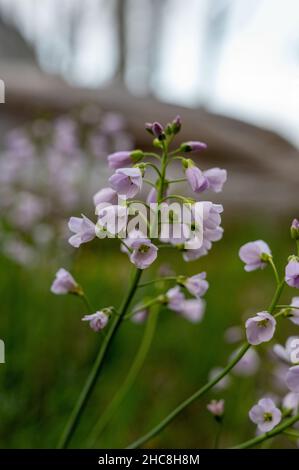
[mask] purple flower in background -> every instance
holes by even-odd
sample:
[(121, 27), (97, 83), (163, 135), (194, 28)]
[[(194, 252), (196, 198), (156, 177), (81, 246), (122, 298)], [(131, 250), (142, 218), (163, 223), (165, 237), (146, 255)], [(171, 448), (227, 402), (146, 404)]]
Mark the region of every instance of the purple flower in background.
[(82, 319), (82, 321), (88, 321), (90, 325), (91, 328), (96, 332), (97, 332), (104, 329), (108, 322), (109, 318), (107, 314), (105, 312), (101, 311), (97, 311), (96, 313), (88, 315), (85, 315)]
[[(258, 354), (255, 350), (251, 348), (245, 354), (240, 360), (234, 367), (231, 371), (236, 375), (245, 377), (254, 375), (257, 371), (259, 367), (260, 363), (259, 355)], [(231, 357), (232, 360), (235, 356), (236, 356), (239, 351), (239, 349), (233, 353)]]
[(225, 403), (223, 399), (219, 400), (212, 400), (207, 406), (208, 411), (210, 411), (215, 417), (219, 417), (223, 416), (224, 412), (224, 407)]
[(198, 298), (204, 295), (208, 289), (209, 288), (209, 284), (206, 280), (206, 272), (202, 272), (202, 273), (192, 276), (186, 279), (183, 283), (186, 288), (189, 292), (191, 294)]
[(205, 301), (200, 298), (196, 299), (186, 299), (182, 301), (180, 308), (177, 312), (181, 315), (186, 319), (193, 323), (197, 323), (197, 322), (201, 321), (202, 318), (204, 314), (205, 308)]
[(249, 272), (258, 269), (263, 269), (267, 264), (264, 259), (263, 255), (267, 255), (271, 256), (271, 251), (269, 247), (263, 240), (258, 240), (253, 242), (249, 242), (242, 246), (239, 251), (239, 256), (241, 260), (245, 263), (245, 268), (244, 266), (245, 271)]
[(120, 152), (115, 152), (109, 155), (108, 158), (108, 162), (109, 168), (114, 169), (118, 169), (130, 166), (133, 162), (131, 155), (131, 151), (118, 151)]
[(73, 247), (78, 248), (81, 244), (86, 243), (94, 239), (96, 235), (95, 230), (95, 224), (82, 214), (82, 218), (75, 217), (71, 217), (69, 221), (68, 226), (71, 231), (76, 234), (69, 238), (69, 242)]
[(295, 365), (289, 369), (286, 378), (286, 383), (288, 387), (292, 392), (299, 393), (299, 365)]
[(57, 272), (54, 280), (51, 287), (51, 292), (57, 295), (59, 295), (71, 293), (78, 293), (79, 286), (73, 277), (68, 271), (63, 268), (60, 268)]
[(285, 410), (292, 411), (292, 414), (297, 414), (299, 409), (299, 393), (289, 392), (284, 398), (282, 404), (282, 405)]
[(139, 238), (133, 240), (130, 247), (133, 251), (130, 256), (130, 260), (137, 268), (142, 270), (147, 268), (156, 260), (157, 256), (158, 248), (148, 239), (137, 239)]
[(224, 338), (227, 343), (232, 344), (241, 341), (243, 337), (243, 331), (241, 327), (239, 326), (232, 326), (227, 329), (224, 334)]
[[(218, 390), (222, 390), (226, 389), (230, 386), (231, 382), (231, 378), (229, 375), (225, 375), (220, 381), (215, 384), (213, 388)], [(221, 367), (214, 367), (210, 372), (208, 377), (209, 381), (214, 379), (220, 374), (223, 372), (223, 368)]]
[(251, 420), (256, 424), (261, 432), (268, 432), (272, 430), (281, 420), (282, 416), (281, 412), (276, 406), (272, 399), (268, 398), (264, 398), (259, 400), (258, 404), (253, 406), (249, 412), (249, 416)]
[(295, 218), (292, 222), (290, 230), (291, 236), (293, 239), (298, 240), (299, 240), (299, 220)]
[(299, 325), (299, 297), (293, 297), (291, 301), (291, 305), (298, 308), (291, 309), (290, 314), (290, 319), (294, 324)]
[(141, 309), (140, 311), (136, 311), (136, 313), (131, 317), (131, 321), (137, 324), (140, 324), (145, 322), (147, 318), (148, 314), (149, 313), (147, 309)]
[(286, 340), (285, 347), (280, 344), (275, 344), (273, 347), (273, 351), (274, 353), (279, 359), (288, 364), (295, 361), (292, 361), (292, 354), (296, 354), (299, 344), (299, 337), (297, 336), (291, 336)]
[(285, 281), (288, 285), (292, 287), (299, 288), (299, 261), (294, 259), (293, 259), (288, 262), (288, 263), (285, 269)]
[(185, 175), (191, 187), (194, 192), (199, 193), (204, 191), (208, 188), (209, 184), (207, 179), (199, 168), (195, 166), (191, 166), (186, 169)]
[(207, 144), (203, 142), (197, 141), (189, 141), (182, 144), (181, 145), (180, 150), (183, 152), (194, 152), (199, 151), (199, 152), (207, 149)]
[[(93, 196), (93, 201), (96, 208), (99, 204), (104, 205), (102, 204), (107, 205), (111, 204), (113, 205), (117, 204), (118, 200), (118, 195), (116, 191), (109, 187), (107, 187), (100, 190)], [(105, 206), (100, 206), (103, 207)]]
[(206, 170), (203, 174), (206, 179), (208, 182), (208, 189), (210, 189), (216, 193), (221, 192), (223, 187), (223, 186), (227, 180), (227, 172), (225, 169), (215, 168), (211, 168), (213, 169)]
[(248, 342), (253, 345), (257, 345), (267, 341), (271, 340), (274, 334), (276, 326), (276, 321), (274, 317), (270, 313), (266, 311), (258, 312), (255, 317), (249, 318), (246, 322), (245, 327), (246, 325), (246, 334)]
[(146, 200), (147, 204), (156, 203), (157, 201), (157, 192), (156, 188), (152, 187), (148, 194), (148, 195)]
[(142, 186), (142, 174), (139, 168), (124, 168), (116, 170), (115, 174), (110, 177), (109, 181), (113, 189), (119, 194), (127, 197), (128, 198), (132, 198), (141, 190)]
[(176, 311), (180, 311), (182, 303), (185, 299), (185, 297), (181, 290), (179, 286), (175, 286), (174, 288), (169, 289), (166, 295), (168, 301), (167, 305), (169, 309)]

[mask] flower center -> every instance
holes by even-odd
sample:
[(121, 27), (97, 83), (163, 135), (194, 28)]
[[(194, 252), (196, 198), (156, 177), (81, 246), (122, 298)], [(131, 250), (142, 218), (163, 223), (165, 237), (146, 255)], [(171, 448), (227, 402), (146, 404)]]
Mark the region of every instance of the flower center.
[(272, 414), (268, 412), (265, 412), (263, 416), (264, 417), (264, 421), (267, 422), (271, 422), (273, 417), (272, 418)]
[(139, 252), (142, 253), (147, 253), (149, 251), (150, 247), (146, 245), (141, 245), (139, 248)]
[(259, 327), (264, 328), (266, 328), (269, 320), (267, 319), (263, 319), (265, 320), (262, 320), (258, 323)]

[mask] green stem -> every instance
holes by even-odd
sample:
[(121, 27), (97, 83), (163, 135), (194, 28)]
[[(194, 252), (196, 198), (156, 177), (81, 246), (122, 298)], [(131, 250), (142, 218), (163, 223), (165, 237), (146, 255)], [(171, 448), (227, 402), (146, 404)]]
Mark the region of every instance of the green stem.
[(296, 242), (297, 250), (297, 255), (299, 258), (299, 241), (297, 238)]
[(146, 282), (138, 285), (138, 288), (141, 288), (158, 283), (158, 282), (175, 281), (177, 280), (177, 277), (175, 276), (168, 276), (170, 277), (165, 277), (159, 278), (152, 280)]
[(296, 415), (286, 420), (269, 432), (260, 435), (236, 446), (232, 448), (235, 449), (243, 449), (250, 448), (256, 445), (260, 444), (266, 440), (271, 438), (281, 433), (286, 429), (296, 423), (299, 419), (299, 414)]
[(87, 309), (88, 312), (90, 313), (94, 312), (94, 310), (88, 298), (85, 293), (83, 293), (79, 295)]
[(188, 180), (185, 178), (177, 178), (179, 179), (168, 180), (168, 184), (172, 184), (177, 183), (185, 182)]
[(274, 273), (275, 279), (278, 286), (280, 284), (280, 280), (277, 269), (272, 257), (271, 258), (270, 256), (268, 261), (272, 268)]
[(103, 362), (105, 358), (111, 342), (113, 339), (126, 313), (137, 288), (142, 272), (141, 270), (137, 269), (133, 278), (131, 286), (120, 310), (120, 316), (115, 316), (109, 329), (108, 332), (104, 338), (95, 361), (77, 402), (72, 412), (58, 444), (58, 448), (66, 448), (72, 437), (81, 416), (87, 404), (89, 398), (97, 381), (103, 365)]
[(132, 365), (122, 385), (113, 398), (111, 402), (105, 410), (91, 433), (90, 445), (87, 446), (92, 448), (95, 444), (97, 439), (108, 424), (134, 383), (140, 371), (143, 366), (148, 353), (151, 346), (156, 328), (159, 310), (157, 306), (148, 318), (143, 338), (136, 356)]
[(299, 439), (299, 432), (294, 430), (287, 430), (283, 431), (283, 433), (284, 434), (289, 437), (296, 438), (294, 439)]
[(150, 167), (154, 169), (157, 174), (158, 174), (159, 178), (163, 177), (162, 176), (159, 169), (158, 170), (157, 166), (152, 163), (145, 163), (146, 167)]
[[(234, 366), (239, 362), (249, 349), (250, 349), (251, 345), (245, 342), (236, 355), (218, 375), (208, 382), (201, 388), (175, 408), (173, 411), (156, 426), (146, 434), (138, 439), (134, 442), (127, 448), (134, 449), (139, 447), (152, 438), (158, 434), (166, 427), (187, 407), (202, 396), (207, 392), (223, 378), (227, 375)], [(268, 311), (272, 314), (279, 299), (284, 285), (283, 280), (277, 287), (270, 305)]]
[(168, 199), (175, 199), (180, 200), (185, 203), (189, 203), (189, 204), (191, 203), (191, 199), (180, 195), (169, 195), (162, 198), (161, 202), (163, 202), (167, 200)]
[(214, 449), (218, 449), (219, 447), (219, 443), (222, 430), (223, 419), (222, 417), (221, 421), (217, 421), (217, 425), (218, 429), (217, 429), (215, 438)]
[(160, 161), (161, 161), (161, 157), (158, 154), (150, 152), (145, 152), (144, 155), (146, 157), (151, 157), (156, 159)]
[(131, 312), (123, 317), (124, 320), (131, 318), (137, 313), (159, 303), (161, 303), (161, 301), (159, 297), (157, 297), (155, 298), (150, 300), (142, 305), (141, 305)]

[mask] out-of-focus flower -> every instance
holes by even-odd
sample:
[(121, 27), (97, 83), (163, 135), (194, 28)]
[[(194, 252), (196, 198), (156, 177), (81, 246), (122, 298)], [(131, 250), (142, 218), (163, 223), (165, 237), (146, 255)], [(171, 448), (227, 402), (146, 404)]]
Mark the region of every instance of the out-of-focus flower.
[(76, 234), (69, 238), (69, 242), (73, 247), (78, 248), (81, 244), (86, 243), (94, 239), (96, 235), (95, 230), (95, 224), (86, 217), (87, 216), (82, 215), (82, 218), (75, 217), (71, 217), (68, 224), (70, 230)]
[(158, 248), (148, 239), (133, 239), (133, 240), (130, 246), (133, 251), (130, 255), (130, 260), (137, 268), (142, 270), (147, 268), (156, 260), (157, 256)]
[(196, 323), (200, 321), (203, 317), (205, 309), (205, 301), (200, 298), (196, 299), (185, 299), (181, 304), (180, 309), (176, 311), (178, 313), (188, 320), (193, 323)]
[[(239, 376), (249, 376), (254, 375), (257, 371), (259, 367), (260, 363), (259, 355), (258, 354), (255, 350), (251, 348), (245, 354), (240, 360), (234, 367), (232, 370), (233, 373)], [(231, 359), (235, 357), (239, 351), (239, 349), (232, 354)]]
[(281, 412), (276, 406), (272, 399), (268, 398), (264, 398), (259, 400), (258, 404), (253, 406), (249, 412), (249, 416), (252, 421), (256, 424), (261, 432), (268, 432), (272, 430), (276, 425), (278, 425), (281, 420), (282, 416)]
[[(229, 375), (225, 375), (221, 380), (214, 385), (213, 389), (219, 390), (223, 390), (227, 389), (230, 386), (231, 382), (231, 378)], [(220, 374), (223, 372), (223, 368), (219, 367), (214, 367), (210, 372), (208, 377), (209, 381), (214, 379)]]
[(223, 188), (223, 186), (227, 180), (227, 171), (224, 169), (217, 168), (213, 168), (203, 172), (204, 177), (205, 177), (208, 182), (208, 188), (216, 193), (221, 192)]
[(241, 341), (243, 337), (243, 331), (241, 327), (239, 326), (232, 326), (227, 329), (224, 334), (224, 338), (227, 343), (232, 344)]
[(131, 151), (118, 151), (120, 152), (115, 152), (109, 155), (108, 158), (108, 162), (109, 168), (113, 169), (117, 169), (124, 168), (129, 166), (133, 163), (131, 155)]
[(115, 174), (110, 177), (109, 181), (113, 189), (119, 194), (128, 198), (132, 198), (141, 190), (142, 186), (142, 174), (139, 168), (122, 168), (117, 170), (116, 170)]
[(60, 268), (57, 272), (54, 280), (51, 287), (51, 292), (58, 295), (66, 294), (71, 293), (78, 293), (80, 289), (79, 286), (73, 277), (68, 271), (63, 268)]
[(206, 280), (206, 272), (203, 272), (185, 279), (183, 282), (183, 284), (189, 292), (191, 294), (198, 298), (204, 296), (209, 287), (209, 283)]
[(299, 263), (298, 259), (291, 259), (288, 263), (285, 269), (285, 281), (288, 285), (292, 287), (299, 288)]
[(158, 122), (149, 123), (149, 122), (145, 124), (145, 129), (161, 141), (164, 137), (164, 129), (162, 125)]
[(292, 367), (291, 367), (288, 372), (286, 378), (286, 383), (288, 387), (292, 392), (299, 393), (299, 365), (297, 365)]
[(147, 204), (156, 203), (157, 201), (157, 192), (156, 188), (153, 187), (149, 192), (146, 200)]
[(299, 393), (289, 392), (284, 398), (282, 404), (282, 405), (285, 410), (289, 410), (292, 411), (292, 414), (297, 414), (299, 410)]
[(290, 230), (291, 234), (291, 237), (296, 240), (299, 240), (299, 220), (295, 218), (292, 222)]
[(185, 297), (181, 290), (179, 286), (172, 287), (174, 288), (169, 289), (166, 295), (168, 302), (167, 304), (169, 309), (176, 311), (176, 312), (180, 311), (181, 307), (182, 304), (185, 299)]
[(276, 326), (276, 321), (274, 317), (267, 311), (263, 311), (258, 313), (253, 317), (248, 319), (245, 324), (246, 328), (246, 334), (248, 342), (253, 345), (257, 345), (271, 340), (274, 334)]
[(275, 344), (273, 347), (273, 351), (278, 358), (289, 365), (292, 361), (292, 353), (295, 353), (298, 348), (299, 344), (299, 337), (297, 336), (291, 336), (286, 340), (285, 347), (279, 344)]
[(258, 240), (253, 242), (249, 242), (242, 246), (239, 251), (239, 256), (241, 260), (245, 263), (244, 269), (249, 272), (258, 269), (263, 269), (267, 264), (265, 261), (265, 256), (271, 256), (271, 251), (269, 247), (263, 240)]
[(119, 234), (126, 229), (128, 218), (128, 209), (126, 206), (116, 205), (109, 205), (101, 208), (101, 203), (97, 207), (96, 212), (98, 216), (98, 221), (96, 225), (96, 235), (100, 238), (105, 238), (107, 234), (115, 235)]
[(117, 204), (118, 200), (118, 196), (116, 191), (109, 187), (99, 190), (93, 197), (93, 201), (96, 208), (100, 203), (102, 208), (104, 203), (106, 205), (112, 204), (113, 205)]
[(223, 399), (219, 400), (212, 400), (207, 406), (208, 411), (209, 411), (216, 417), (222, 417), (224, 413), (224, 409), (225, 403)]
[(194, 152), (199, 151), (199, 152), (207, 149), (207, 144), (203, 142), (199, 141), (190, 141), (183, 143), (180, 147), (180, 151), (185, 152)]
[(88, 321), (90, 325), (91, 328), (96, 332), (97, 332), (104, 329), (108, 323), (109, 317), (105, 312), (101, 311), (97, 311), (96, 313), (88, 315), (85, 315), (82, 319), (82, 321)]

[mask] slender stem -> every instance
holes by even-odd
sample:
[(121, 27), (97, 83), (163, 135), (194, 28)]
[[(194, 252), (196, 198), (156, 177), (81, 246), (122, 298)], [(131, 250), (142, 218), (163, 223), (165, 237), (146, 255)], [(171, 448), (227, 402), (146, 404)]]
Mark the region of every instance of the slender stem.
[(141, 270), (137, 269), (126, 297), (120, 310), (120, 315), (114, 317), (114, 318), (108, 332), (101, 345), (99, 351), (89, 375), (76, 404), (72, 412), (58, 444), (58, 448), (66, 448), (72, 437), (81, 416), (87, 404), (88, 400), (100, 374), (103, 364), (105, 358), (111, 342), (115, 335), (126, 313), (137, 288), (142, 272)]
[(156, 172), (158, 175), (160, 179), (162, 176), (159, 169), (158, 170), (157, 166), (152, 163), (145, 163), (146, 167), (149, 167), (153, 168)]
[(95, 444), (97, 439), (108, 424), (126, 396), (134, 383), (140, 371), (143, 366), (148, 353), (150, 349), (156, 328), (159, 311), (159, 306), (157, 306), (148, 318), (141, 344), (130, 369), (123, 383), (108, 406), (104, 411), (99, 420), (94, 427), (91, 434), (90, 444), (86, 447), (93, 447)]
[(288, 437), (292, 437), (298, 439), (299, 439), (299, 432), (294, 430), (287, 430), (283, 431), (283, 434), (287, 435)]
[(159, 204), (162, 200), (164, 192), (164, 188), (166, 173), (167, 164), (168, 152), (168, 146), (169, 145), (165, 144), (163, 150), (161, 165), (161, 169), (159, 187), (157, 199), (157, 200)]
[[(251, 347), (249, 343), (244, 343), (235, 356), (221, 372), (192, 395), (185, 400), (179, 405), (165, 418), (162, 421), (146, 434), (135, 441), (127, 448), (134, 449), (139, 447), (162, 431), (169, 424), (187, 407), (207, 392), (223, 378), (227, 375), (232, 368), (237, 364)], [(279, 299), (284, 285), (284, 280), (276, 288), (272, 301), (268, 309), (269, 313), (272, 314)]]
[(177, 277), (175, 276), (168, 276), (170, 277), (165, 277), (159, 278), (142, 283), (138, 285), (138, 288), (142, 288), (159, 282), (168, 281), (176, 281), (177, 279)]
[(274, 308), (279, 309), (284, 308), (299, 309), (299, 306), (287, 305), (278, 305)]
[(179, 183), (187, 181), (187, 179), (185, 178), (177, 178), (179, 179), (168, 180), (168, 184)]
[(155, 188), (156, 190), (156, 186), (155, 183), (154, 183), (151, 181), (145, 178), (143, 178), (143, 182), (146, 183), (151, 186)]
[(297, 255), (299, 258), (299, 241), (297, 238), (296, 242), (297, 250)]
[(248, 350), (251, 346), (249, 344), (245, 343), (241, 348), (238, 353), (229, 363), (215, 378), (211, 380), (207, 383), (201, 388), (175, 408), (171, 413), (149, 432), (137, 440), (127, 447), (129, 449), (134, 449), (139, 447), (146, 442), (151, 439), (158, 434), (171, 422), (187, 407), (203, 395), (208, 391), (224, 377), (225, 377), (230, 370), (235, 366)]
[(273, 270), (277, 285), (281, 284), (280, 283), (280, 280), (278, 272), (275, 264), (272, 257), (271, 258), (270, 256), (268, 261), (271, 266)]
[(123, 317), (124, 320), (126, 320), (133, 317), (135, 314), (143, 310), (147, 309), (152, 306), (157, 304), (161, 303), (161, 301), (159, 297), (157, 297), (155, 298), (150, 300), (142, 305), (141, 305), (134, 310)]
[(177, 199), (183, 201), (185, 203), (190, 203), (191, 199), (180, 195), (169, 195), (162, 198), (161, 202), (166, 201), (168, 199)]
[(81, 293), (83, 294), (80, 294), (80, 298), (81, 298), (89, 313), (92, 313), (94, 310), (88, 298), (85, 293)]
[(221, 421), (217, 421), (217, 429), (215, 438), (214, 449), (218, 449), (219, 447), (219, 443), (222, 430), (223, 419), (219, 420)]
[(283, 432), (284, 432), (284, 430), (288, 428), (294, 424), (299, 420), (299, 414), (296, 414), (296, 415), (284, 421), (279, 425), (269, 432), (260, 435), (242, 443), (232, 448), (235, 449), (243, 449), (250, 448), (259, 444), (260, 444), (266, 440), (271, 438)]
[(156, 159), (160, 161), (161, 161), (161, 157), (158, 154), (150, 152), (146, 152), (144, 153), (145, 157), (151, 157)]

